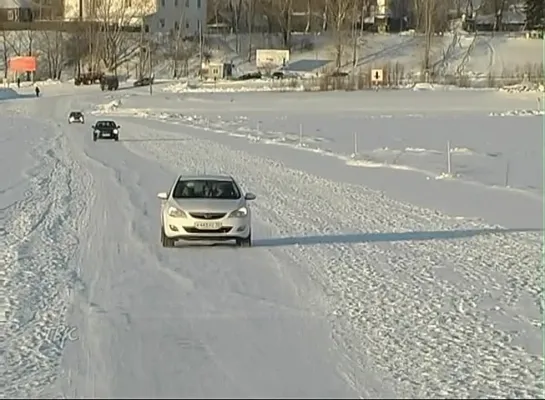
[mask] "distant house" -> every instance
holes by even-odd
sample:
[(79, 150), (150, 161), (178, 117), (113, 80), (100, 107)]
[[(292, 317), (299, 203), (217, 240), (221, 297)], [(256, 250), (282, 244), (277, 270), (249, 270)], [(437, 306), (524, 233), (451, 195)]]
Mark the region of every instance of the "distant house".
[(51, 21), (58, 20), (62, 20), (64, 15), (64, 0), (0, 0), (0, 21), (7, 22), (29, 22), (41, 20)]
[[(123, 26), (141, 26), (144, 18), (148, 15), (155, 13), (157, 9), (157, 0), (64, 0), (64, 19), (68, 21), (75, 21), (80, 19), (84, 21), (95, 21), (106, 22)], [(58, 1), (56, 0), (33, 0), (36, 1)]]
[(370, 0), (362, 10), (358, 10), (357, 25), (360, 29), (363, 21), (363, 30), (379, 31), (401, 31), (410, 28), (410, 0)]
[[(238, 21), (234, 21), (234, 15), (227, 10), (216, 8), (209, 8), (207, 11), (207, 22), (206, 24), (207, 32), (212, 34), (219, 33), (225, 34), (229, 33), (233, 33), (235, 29), (242, 33), (248, 32), (250, 29), (249, 22), (246, 18), (242, 18)], [(256, 13), (252, 22), (251, 30), (254, 32), (266, 32), (268, 29), (268, 23), (267, 18), (263, 15)], [(278, 29), (276, 19), (273, 23), (274, 27), (272, 30)]]
[(171, 34), (181, 30), (184, 37), (195, 37), (199, 36), (199, 32), (206, 32), (206, 17), (208, 4), (207, 0), (156, 0), (156, 12), (144, 18), (147, 29), (152, 33)]
[(526, 15), (522, 6), (516, 5), (511, 5), (508, 9), (503, 12), (499, 25), (496, 17), (494, 14), (476, 15), (475, 18), (465, 18), (465, 28), (469, 30), (488, 31), (522, 31), (526, 25)]

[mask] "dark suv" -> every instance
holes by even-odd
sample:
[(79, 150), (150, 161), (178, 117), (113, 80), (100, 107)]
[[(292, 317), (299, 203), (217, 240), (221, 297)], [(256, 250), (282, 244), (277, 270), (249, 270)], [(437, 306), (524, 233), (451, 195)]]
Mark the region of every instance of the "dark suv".
[(102, 72), (86, 72), (88, 73), (81, 74), (77, 76), (74, 80), (75, 85), (77, 86), (84, 85), (88, 85), (95, 84), (100, 82), (104, 75)]
[(119, 134), (120, 126), (115, 123), (114, 121), (110, 120), (102, 120), (97, 122), (92, 126), (93, 132), (93, 141), (96, 141), (98, 139), (108, 138), (117, 141), (119, 140)]
[(105, 92), (106, 89), (110, 91), (114, 90), (118, 90), (119, 86), (119, 80), (117, 76), (103, 76), (100, 81), (101, 90)]

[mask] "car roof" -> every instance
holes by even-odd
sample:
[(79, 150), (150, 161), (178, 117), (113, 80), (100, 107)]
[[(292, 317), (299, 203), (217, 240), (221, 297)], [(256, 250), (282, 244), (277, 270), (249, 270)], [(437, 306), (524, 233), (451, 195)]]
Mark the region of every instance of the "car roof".
[(218, 174), (214, 175), (210, 174), (203, 174), (199, 175), (181, 175), (178, 177), (178, 181), (200, 180), (208, 180), (227, 181), (231, 181), (235, 180), (230, 175), (222, 174)]
[(80, 111), (72, 111), (69, 113), (74, 114), (82, 114), (82, 112)]
[(96, 123), (96, 124), (103, 123), (116, 123), (112, 120), (98, 120)]

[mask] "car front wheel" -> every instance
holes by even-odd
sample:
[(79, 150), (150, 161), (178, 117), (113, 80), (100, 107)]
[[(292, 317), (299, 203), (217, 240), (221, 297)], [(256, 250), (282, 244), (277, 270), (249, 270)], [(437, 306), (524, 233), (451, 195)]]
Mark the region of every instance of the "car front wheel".
[(252, 238), (251, 231), (248, 236), (245, 238), (237, 238), (236, 241), (236, 245), (239, 247), (251, 247), (252, 245)]
[(164, 232), (164, 230), (162, 226), (161, 229), (161, 242), (162, 246), (166, 248), (173, 247), (175, 246), (175, 240), (167, 237)]

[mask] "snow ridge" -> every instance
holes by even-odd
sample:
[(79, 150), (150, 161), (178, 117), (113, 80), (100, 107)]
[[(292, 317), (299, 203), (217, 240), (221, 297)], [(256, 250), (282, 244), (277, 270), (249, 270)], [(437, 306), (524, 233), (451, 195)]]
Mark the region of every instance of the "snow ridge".
[[(3, 288), (7, 302), (4, 307), (5, 367), (4, 376), (6, 380), (5, 393), (6, 397), (35, 397), (55, 380), (60, 359), (67, 338), (53, 333), (64, 325), (64, 319), (73, 287), (77, 282), (77, 266), (71, 264), (70, 259), (79, 243), (76, 231), (86, 226), (86, 212), (90, 195), (89, 182), (67, 155), (64, 139), (61, 134), (51, 139), (43, 139), (30, 150), (37, 164), (25, 173), (30, 182), (29, 187), (22, 200), (14, 202), (1, 211), (5, 213), (4, 230), (1, 237), (2, 258), (5, 266)], [(21, 136), (20, 126), (7, 133)], [(26, 127), (43, 131), (43, 126)]]
[[(537, 397), (542, 393), (543, 359), (541, 355), (539, 298), (540, 288), (540, 234), (530, 232), (513, 232), (475, 222), (461, 220), (395, 201), (362, 187), (331, 182), (287, 168), (276, 162), (252, 156), (212, 142), (188, 137), (181, 146), (160, 141), (126, 142), (126, 146), (142, 155), (155, 158), (178, 170), (197, 170), (205, 158), (219, 170), (228, 171), (242, 178), (244, 186), (259, 194), (254, 209), (258, 219), (268, 222), (279, 237), (270, 239), (256, 239), (256, 246), (282, 252), (297, 261), (323, 289), (328, 306), (335, 339), (360, 369), (351, 373), (354, 385), (362, 390), (369, 385), (362, 370), (374, 368), (400, 397)], [(181, 136), (159, 132), (162, 138)], [(150, 130), (145, 135), (146, 140), (157, 134)]]

